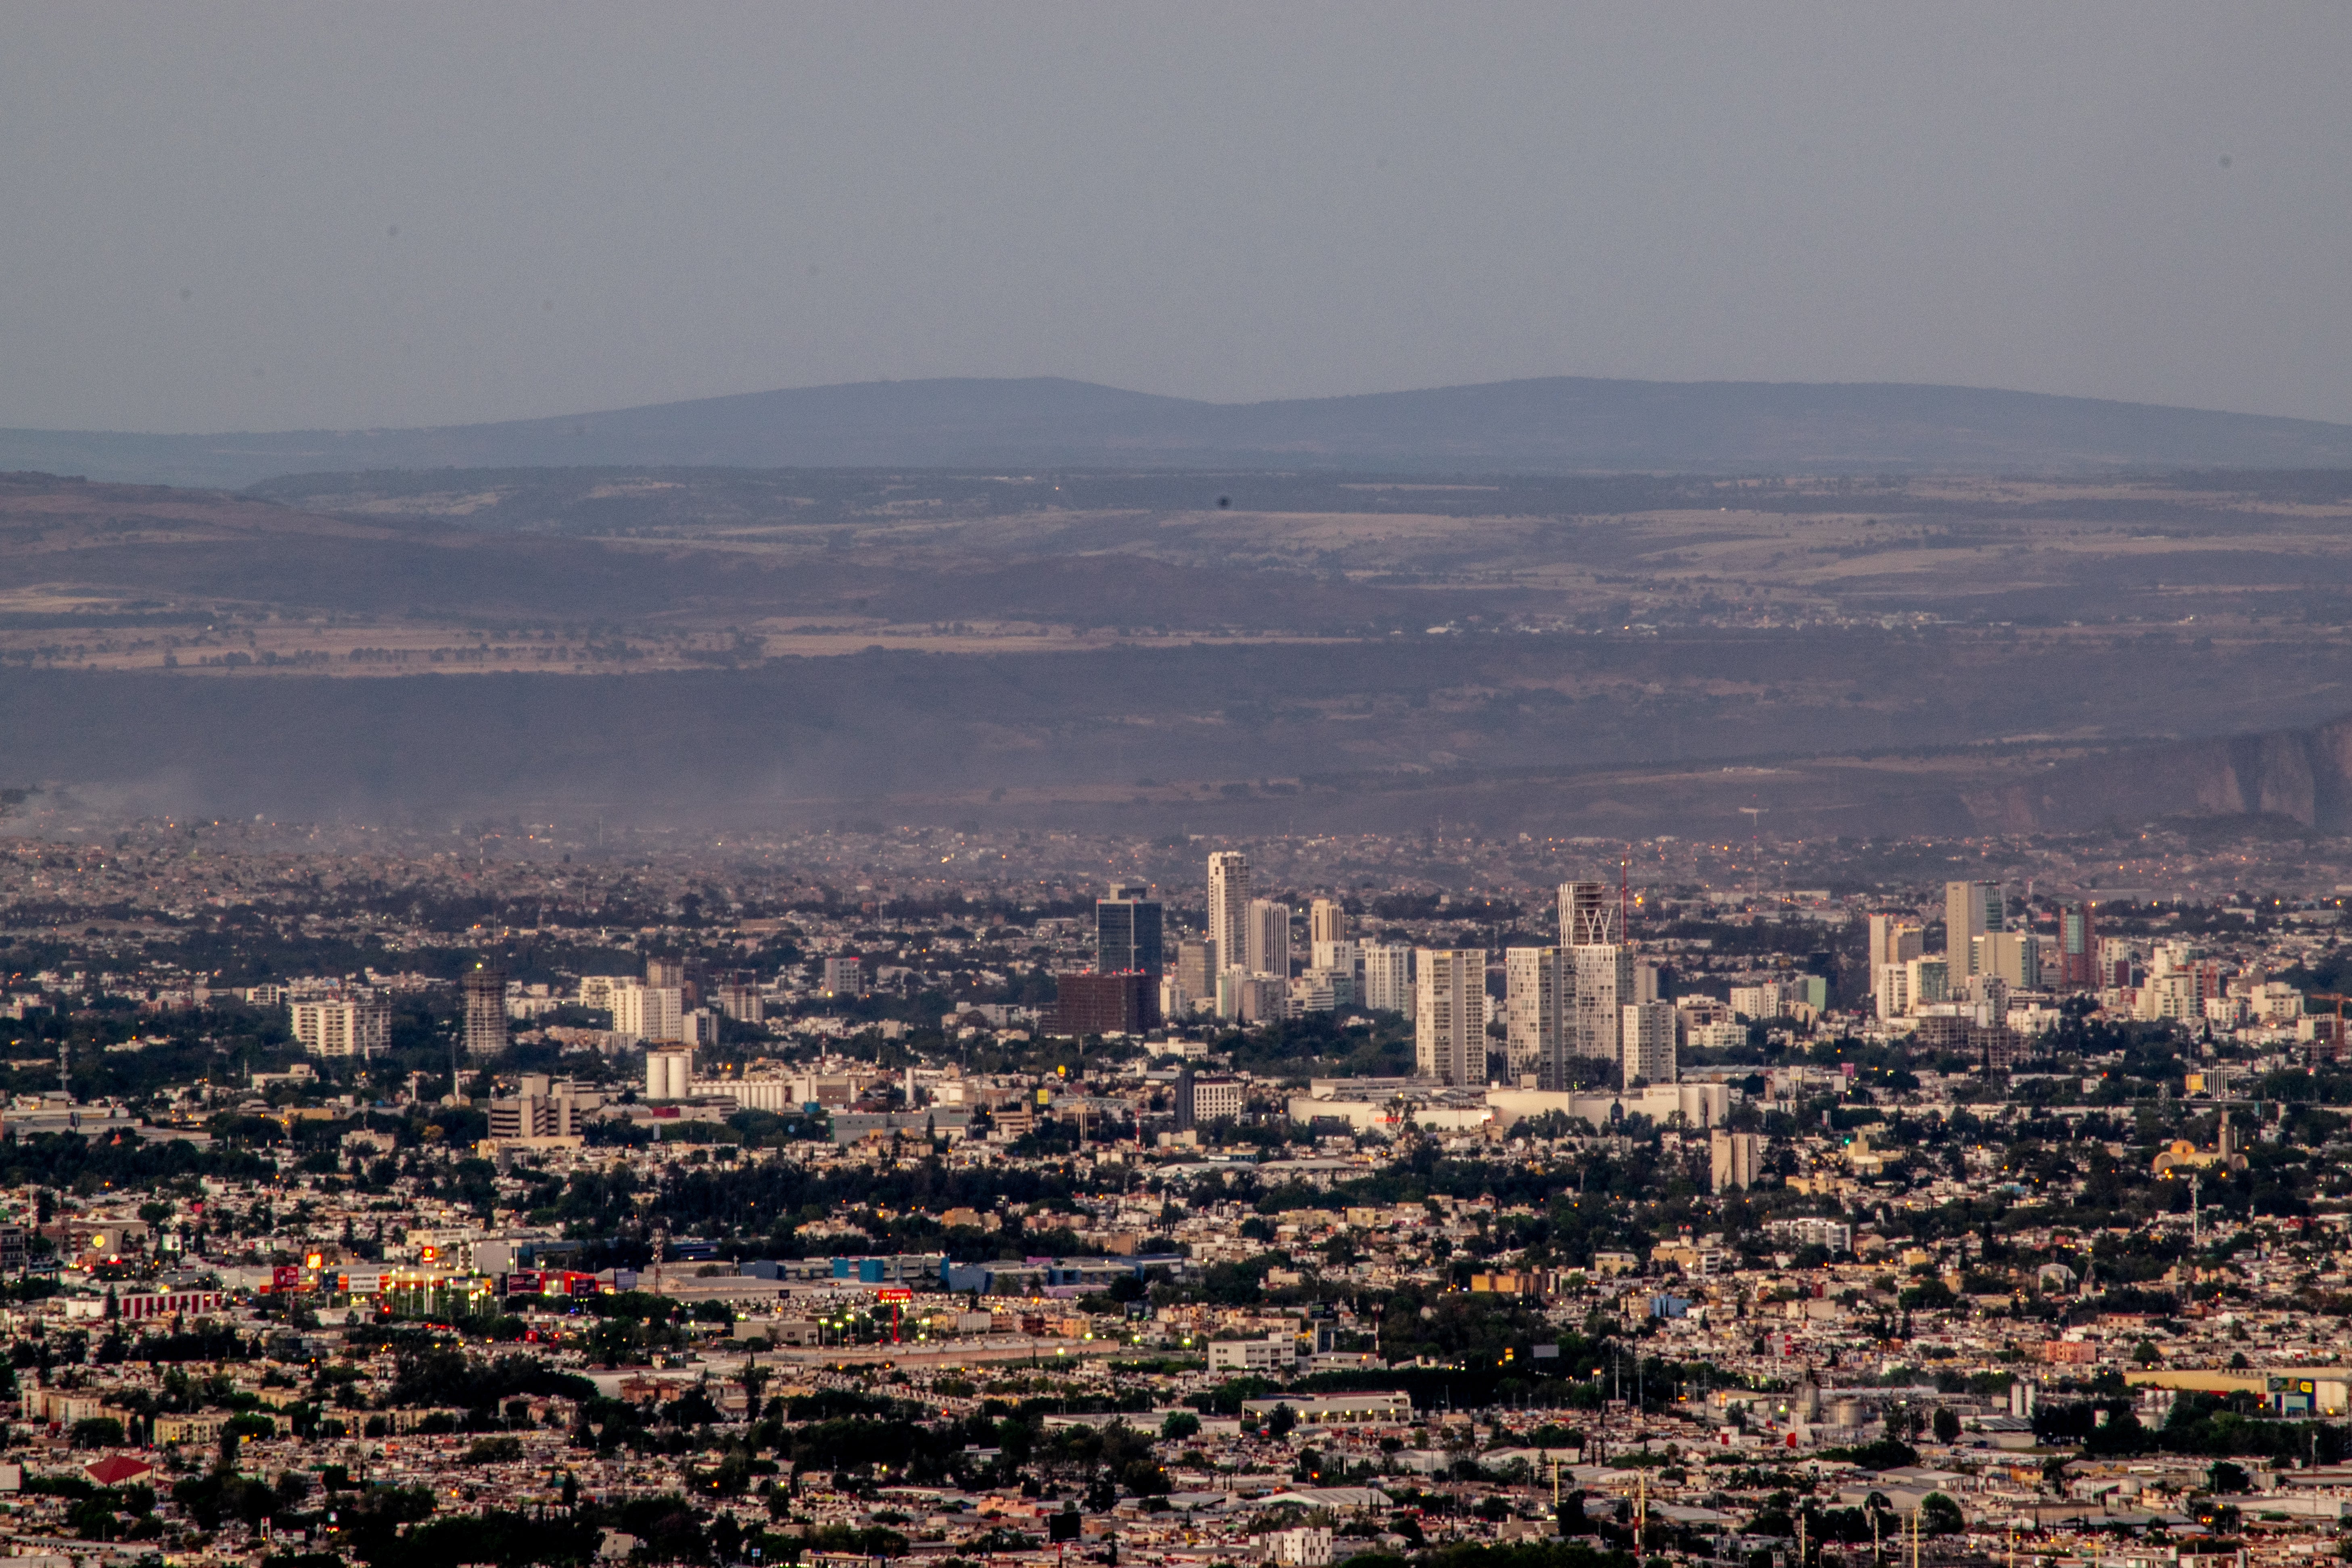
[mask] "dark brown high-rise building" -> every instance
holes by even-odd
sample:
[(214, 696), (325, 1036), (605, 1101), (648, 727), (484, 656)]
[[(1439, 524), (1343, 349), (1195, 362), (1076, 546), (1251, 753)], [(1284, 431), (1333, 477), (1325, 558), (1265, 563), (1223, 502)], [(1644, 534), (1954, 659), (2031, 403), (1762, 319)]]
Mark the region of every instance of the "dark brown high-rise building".
[(1077, 1037), (1112, 1033), (1140, 1034), (1160, 1025), (1158, 981), (1140, 970), (1111, 973), (1077, 973), (1056, 975), (1057, 998), (1041, 1021), (1045, 1033)]

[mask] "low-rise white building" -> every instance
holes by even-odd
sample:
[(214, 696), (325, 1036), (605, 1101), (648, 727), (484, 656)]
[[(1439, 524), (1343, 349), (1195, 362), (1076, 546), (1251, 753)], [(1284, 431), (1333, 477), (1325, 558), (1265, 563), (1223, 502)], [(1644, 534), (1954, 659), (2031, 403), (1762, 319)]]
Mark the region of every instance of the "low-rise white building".
[(1294, 1336), (1270, 1335), (1261, 1340), (1213, 1342), (1209, 1348), (1211, 1371), (1264, 1372), (1276, 1371), (1288, 1373), (1296, 1370), (1297, 1343)]

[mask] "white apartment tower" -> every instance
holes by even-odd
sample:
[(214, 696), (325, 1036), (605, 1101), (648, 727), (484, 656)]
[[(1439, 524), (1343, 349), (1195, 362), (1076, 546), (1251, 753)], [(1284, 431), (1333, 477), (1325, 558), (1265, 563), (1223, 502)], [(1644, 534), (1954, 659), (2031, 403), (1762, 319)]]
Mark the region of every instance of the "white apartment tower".
[(1875, 1016), (1883, 1021), (1909, 1016), (1913, 1007), (1912, 986), (1918, 959), (1907, 963), (1881, 964), (1873, 973), (1873, 994)]
[(296, 1042), (311, 1054), (333, 1058), (371, 1058), (388, 1045), (390, 1006), (382, 997), (370, 994), (297, 1001), (289, 1004), (291, 1031)]
[(1977, 973), (1975, 938), (2005, 930), (2003, 901), (1999, 883), (1988, 881), (1948, 881), (1946, 893), (1948, 975), (1955, 983)]
[(1240, 852), (1223, 851), (1211, 853), (1208, 863), (1208, 902), (1205, 931), (1213, 950), (1213, 972), (1245, 964), (1247, 954), (1245, 931), (1248, 908), (1252, 898), (1250, 868), (1246, 857)]
[[(1879, 998), (1884, 978), (1891, 969), (1897, 969), (1924, 955), (1924, 936), (1919, 925), (1894, 915), (1875, 914), (1869, 917), (1870, 965), (1874, 998)], [(1906, 998), (1889, 1006), (1882, 998), (1878, 1011), (1880, 1017), (1900, 1016), (1908, 1011), (1907, 992)]]
[(1309, 942), (1316, 944), (1347, 942), (1349, 934), (1349, 921), (1344, 906), (1337, 900), (1318, 898), (1310, 905)]
[(1318, 940), (1310, 943), (1309, 966), (1316, 969), (1347, 973), (1355, 983), (1358, 994), (1361, 993), (1362, 980), (1360, 943), (1350, 940), (1328, 942)]
[(1664, 1084), (1676, 1081), (1676, 1010), (1671, 1003), (1650, 1001), (1625, 1005), (1622, 1010), (1621, 1035), (1622, 1055), (1621, 1087), (1629, 1090), (1639, 1084)]
[(1620, 1044), (1622, 1008), (1631, 1004), (1635, 989), (1631, 954), (1622, 946), (1611, 944), (1573, 947), (1569, 951), (1575, 979), (1571, 1010), (1573, 1054), (1590, 1064), (1615, 1064), (1622, 1058)]
[(1514, 1081), (1531, 1073), (1538, 1078), (1539, 1087), (1553, 1089), (1568, 1087), (1559, 1079), (1564, 1040), (1570, 1024), (1569, 1010), (1574, 992), (1574, 972), (1565, 948), (1513, 946), (1505, 950), (1507, 1053), (1507, 1071)]
[(1414, 1010), (1416, 1003), (1412, 962), (1415, 950), (1400, 944), (1366, 943), (1359, 949), (1361, 976), (1360, 1001), (1365, 1007), (1377, 1011), (1403, 1013)]
[(615, 980), (610, 995), (614, 1032), (634, 1041), (673, 1042), (682, 1039), (682, 995), (677, 988), (646, 986), (632, 979)]
[(1631, 949), (1624, 943), (1618, 891), (1599, 881), (1572, 881), (1560, 885), (1558, 895), (1562, 944), (1566, 948), (1573, 982), (1566, 1012), (1565, 1054), (1578, 1062), (1562, 1064), (1563, 1081), (1553, 1087), (1567, 1088), (1566, 1076), (1578, 1068), (1622, 1068), (1623, 1009), (1640, 1001)]
[(1246, 906), (1244, 925), (1245, 967), (1252, 975), (1270, 975), (1287, 982), (1291, 968), (1291, 910), (1288, 905), (1268, 900), (1252, 899)]
[(1486, 1033), (1485, 953), (1483, 950), (1422, 950), (1416, 952), (1415, 1024), (1416, 1064), (1418, 1075), (1456, 1087), (1476, 1087), (1486, 1082)]

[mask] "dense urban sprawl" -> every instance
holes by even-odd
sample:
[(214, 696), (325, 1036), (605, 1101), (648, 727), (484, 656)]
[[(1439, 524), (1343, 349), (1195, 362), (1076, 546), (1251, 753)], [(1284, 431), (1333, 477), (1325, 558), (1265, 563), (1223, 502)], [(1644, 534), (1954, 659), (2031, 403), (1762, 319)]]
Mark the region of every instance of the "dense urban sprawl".
[(2352, 1203), (2339, 866), (2330, 842), (2153, 830), (2079, 839), (1637, 845), (1423, 837), (1221, 843), (877, 828), (695, 845), (515, 823), (454, 833), (160, 822), (107, 830), (55, 822), (1, 844), (0, 1289), (16, 1409), (0, 1468), (5, 1534), (34, 1563), (262, 1563), (1097, 1562), (1622, 1568), (1647, 1563), (2279, 1563), (2338, 1554), (2352, 1482), (2344, 1229)]

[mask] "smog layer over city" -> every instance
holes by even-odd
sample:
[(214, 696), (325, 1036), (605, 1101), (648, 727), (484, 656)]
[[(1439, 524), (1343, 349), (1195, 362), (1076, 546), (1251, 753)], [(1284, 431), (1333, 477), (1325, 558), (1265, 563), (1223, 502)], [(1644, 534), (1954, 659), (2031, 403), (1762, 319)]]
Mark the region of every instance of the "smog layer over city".
[(26, 1568), (2299, 1568), (2352, 1552), (2352, 13), (2323, 4), (1859, 6), (904, 4), (0, 5), (0, 1557)]

